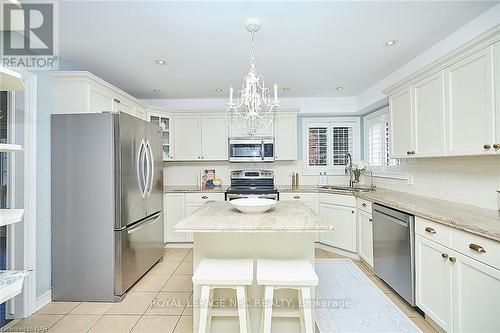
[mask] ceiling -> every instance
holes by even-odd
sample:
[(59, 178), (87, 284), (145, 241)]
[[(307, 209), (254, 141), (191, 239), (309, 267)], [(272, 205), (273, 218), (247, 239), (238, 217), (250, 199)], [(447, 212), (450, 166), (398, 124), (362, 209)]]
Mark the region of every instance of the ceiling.
[[(228, 86), (240, 87), (242, 76), (249, 70), (250, 34), (244, 28), (245, 19), (257, 16), (263, 27), (256, 35), (256, 68), (265, 75), (268, 86), (276, 82), (281, 87), (289, 87), (290, 91), (280, 91), (282, 97), (323, 97), (355, 96), (468, 22), (498, 3), (494, 1), (345, 2), (228, 2), (92, 1), (62, 1), (59, 6), (60, 56), (101, 77), (138, 98), (207, 98), (226, 97)], [(384, 42), (392, 39), (399, 40), (395, 47), (383, 47)], [(154, 62), (158, 58), (165, 58), (168, 64), (161, 66)], [(336, 91), (338, 86), (344, 86), (343, 92)], [(161, 89), (161, 93), (155, 93), (153, 89)], [(223, 92), (217, 92), (215, 88), (222, 88)]]

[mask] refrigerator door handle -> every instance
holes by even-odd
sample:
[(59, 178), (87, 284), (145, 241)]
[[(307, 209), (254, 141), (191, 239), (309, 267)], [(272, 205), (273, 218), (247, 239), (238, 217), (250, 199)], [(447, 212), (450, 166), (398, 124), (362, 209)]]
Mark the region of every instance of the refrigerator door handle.
[(143, 198), (145, 197), (146, 189), (146, 181), (144, 172), (145, 172), (144, 168), (145, 150), (145, 144), (143, 139), (140, 144), (137, 156), (137, 174), (140, 191)]
[(127, 231), (128, 234), (132, 234), (143, 229), (153, 223), (159, 218), (161, 213), (158, 213), (154, 215), (139, 223), (128, 230)]
[(148, 178), (147, 185), (148, 183), (147, 192), (148, 198), (151, 194), (153, 186), (154, 174), (154, 158), (152, 149), (150, 144), (149, 141), (146, 141), (146, 145), (149, 157), (148, 160), (149, 165), (148, 172)]

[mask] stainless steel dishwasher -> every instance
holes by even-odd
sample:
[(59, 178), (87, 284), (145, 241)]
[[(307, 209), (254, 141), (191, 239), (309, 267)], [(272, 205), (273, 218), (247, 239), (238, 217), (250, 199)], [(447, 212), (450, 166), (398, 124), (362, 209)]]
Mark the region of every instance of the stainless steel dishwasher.
[(411, 305), (415, 307), (415, 256), (414, 245), (415, 241), (414, 224), (414, 216), (403, 212), (380, 205), (374, 204), (372, 209), (373, 227), (373, 240), (374, 270), (377, 276), (382, 279)]

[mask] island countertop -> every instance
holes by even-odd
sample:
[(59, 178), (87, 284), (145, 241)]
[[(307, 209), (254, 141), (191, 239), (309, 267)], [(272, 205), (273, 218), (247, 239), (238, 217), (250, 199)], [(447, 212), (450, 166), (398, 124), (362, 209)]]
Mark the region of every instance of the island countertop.
[(319, 215), (301, 202), (288, 202), (284, 201), (278, 202), (276, 206), (267, 212), (262, 214), (243, 214), (227, 202), (208, 202), (203, 205), (197, 210), (184, 218), (172, 228), (177, 232), (321, 232), (333, 231), (333, 226), (329, 224), (324, 223)]

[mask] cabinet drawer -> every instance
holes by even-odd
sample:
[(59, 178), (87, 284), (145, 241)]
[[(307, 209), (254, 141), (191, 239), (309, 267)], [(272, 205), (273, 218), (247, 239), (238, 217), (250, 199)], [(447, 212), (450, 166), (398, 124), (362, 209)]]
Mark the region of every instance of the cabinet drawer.
[(312, 203), (316, 201), (317, 194), (313, 193), (280, 193), (279, 195), (280, 201), (289, 201), (298, 200), (309, 203)]
[(451, 246), (451, 228), (441, 224), (424, 219), (416, 217), (415, 224), (415, 230), (416, 234), (426, 238), (434, 241), (442, 245), (449, 247)]
[(500, 269), (500, 242), (489, 239), (460, 230), (454, 229), (451, 235), (451, 244), (452, 249), (488, 265), (492, 266), (497, 269)]
[(355, 197), (350, 195), (328, 194), (320, 193), (319, 199), (320, 203), (324, 203), (331, 204), (347, 206), (352, 207), (356, 207), (356, 199)]
[(192, 203), (196, 203), (200, 202), (201, 203), (209, 201), (223, 201), (225, 200), (224, 195), (224, 193), (186, 193), (186, 202)]
[(367, 213), (372, 214), (372, 202), (359, 198), (357, 200), (357, 208), (366, 212)]

